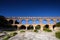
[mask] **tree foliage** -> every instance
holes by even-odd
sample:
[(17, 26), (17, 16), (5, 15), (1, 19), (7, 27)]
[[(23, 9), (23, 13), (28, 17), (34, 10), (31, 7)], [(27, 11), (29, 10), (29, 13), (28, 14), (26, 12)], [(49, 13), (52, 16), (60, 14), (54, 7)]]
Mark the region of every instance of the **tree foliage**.
[(9, 24), (5, 17), (0, 15), (0, 28), (4, 28), (3, 27), (8, 25)]
[(16, 28), (14, 27), (8, 22), (4, 16), (0, 15), (0, 30), (12, 30)]
[(38, 25), (34, 28), (36, 29), (40, 29), (40, 27), (42, 26)]
[(57, 24), (56, 22), (56, 27), (60, 27), (60, 22), (58, 22)]
[(60, 31), (57, 31), (55, 34), (56, 38), (59, 38), (60, 40)]

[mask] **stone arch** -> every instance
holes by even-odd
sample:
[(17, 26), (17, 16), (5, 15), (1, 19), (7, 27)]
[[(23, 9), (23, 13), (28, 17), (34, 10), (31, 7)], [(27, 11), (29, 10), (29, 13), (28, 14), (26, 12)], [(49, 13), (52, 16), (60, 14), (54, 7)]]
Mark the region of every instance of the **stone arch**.
[(43, 28), (43, 30), (48, 29), (49, 29), (49, 25), (47, 23)]
[(54, 29), (56, 26), (57, 25), (53, 25), (53, 31)]
[(12, 19), (8, 21), (10, 22), (8, 23), (13, 24), (13, 20)]
[(36, 19), (35, 22), (35, 24), (40, 24), (40, 23), (39, 19)]
[(29, 30), (33, 30), (33, 25), (30, 25), (26, 28)]
[(25, 25), (21, 25), (19, 29), (26, 29), (26, 26)]
[(50, 24), (54, 24), (54, 20), (52, 19), (50, 19)]
[(47, 20), (45, 19), (43, 19), (42, 22), (43, 24), (47, 24)]
[(57, 18), (56, 23), (60, 22), (59, 18), (58, 20)]
[(42, 27), (40, 25), (36, 25), (35, 29), (40, 29)]
[(31, 24), (29, 25), (33, 24), (33, 20), (31, 19), (29, 19), (28, 22), (28, 24)]
[(26, 24), (26, 20), (25, 19), (21, 19), (23, 20), (21, 21), (23, 25)]
[(15, 20), (15, 24), (19, 24), (19, 20)]

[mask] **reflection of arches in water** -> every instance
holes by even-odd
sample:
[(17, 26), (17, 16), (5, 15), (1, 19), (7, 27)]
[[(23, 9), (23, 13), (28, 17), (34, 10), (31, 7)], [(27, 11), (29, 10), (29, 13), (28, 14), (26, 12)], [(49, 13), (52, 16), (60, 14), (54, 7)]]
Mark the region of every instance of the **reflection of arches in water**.
[(13, 24), (13, 20), (9, 20), (9, 23), (12, 24)]
[(56, 26), (57, 25), (53, 25), (53, 30)]
[(29, 25), (27, 28), (28, 30), (32, 29), (33, 31), (33, 25)]
[(23, 25), (26, 24), (26, 20), (23, 19), (22, 22)]
[(15, 20), (15, 24), (19, 24), (20, 21), (19, 20)]
[(42, 27), (40, 25), (36, 25), (35, 29), (40, 29)]
[(26, 26), (25, 25), (21, 25), (20, 28), (21, 29), (26, 29)]
[(49, 29), (49, 25), (45, 25), (43, 29)]

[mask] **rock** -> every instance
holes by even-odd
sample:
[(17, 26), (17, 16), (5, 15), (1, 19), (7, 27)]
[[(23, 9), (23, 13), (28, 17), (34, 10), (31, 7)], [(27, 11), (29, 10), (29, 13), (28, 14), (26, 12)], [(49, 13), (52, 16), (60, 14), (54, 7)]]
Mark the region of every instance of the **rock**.
[(54, 31), (59, 31), (60, 29), (60, 27), (56, 27), (55, 26)]
[(52, 34), (41, 32), (43, 33), (38, 33), (30, 32), (26, 32), (23, 34), (18, 34), (15, 36), (9, 39), (10, 40), (58, 40), (56, 37), (51, 35)]
[(6, 34), (2, 33), (1, 32), (0, 37), (5, 36), (5, 35)]

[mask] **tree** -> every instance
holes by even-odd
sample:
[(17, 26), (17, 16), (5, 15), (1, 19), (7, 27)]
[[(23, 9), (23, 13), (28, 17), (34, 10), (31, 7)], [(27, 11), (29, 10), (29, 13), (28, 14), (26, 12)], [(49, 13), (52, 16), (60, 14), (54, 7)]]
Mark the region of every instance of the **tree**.
[(13, 30), (17, 28), (15, 27), (14, 27), (8, 22), (4, 16), (0, 15), (0, 30)]
[(9, 23), (8, 22), (5, 17), (0, 15), (0, 28), (5, 26)]
[(40, 29), (40, 27), (42, 26), (38, 25), (34, 28), (36, 29)]
[(57, 24), (56, 22), (56, 27), (60, 27), (60, 22), (58, 22)]

